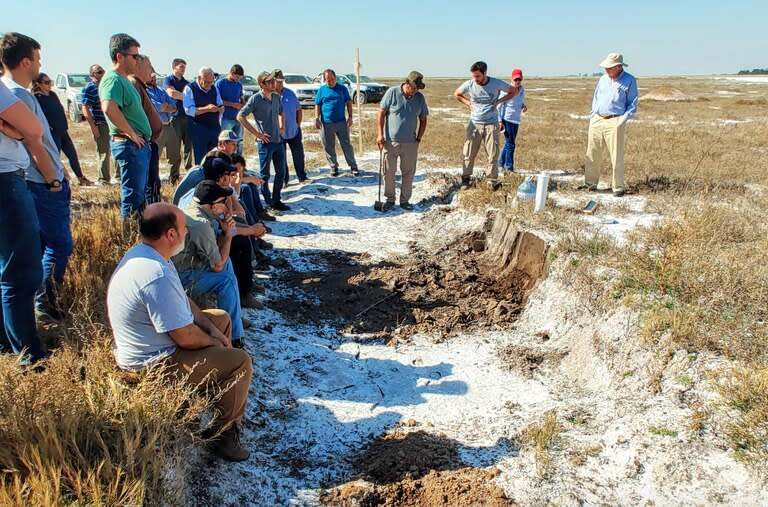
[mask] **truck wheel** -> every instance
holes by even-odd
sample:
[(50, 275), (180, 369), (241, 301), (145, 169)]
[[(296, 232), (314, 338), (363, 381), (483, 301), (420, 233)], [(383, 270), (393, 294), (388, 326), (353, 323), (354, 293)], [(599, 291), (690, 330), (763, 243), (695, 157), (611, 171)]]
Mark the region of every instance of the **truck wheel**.
[(353, 101), (358, 104), (362, 105), (366, 104), (367, 100), (367, 97), (365, 93), (359, 93), (359, 95), (356, 91), (354, 94)]
[(68, 109), (70, 121), (75, 122), (79, 122), (82, 120), (81, 113), (78, 108), (76, 104), (68, 100)]

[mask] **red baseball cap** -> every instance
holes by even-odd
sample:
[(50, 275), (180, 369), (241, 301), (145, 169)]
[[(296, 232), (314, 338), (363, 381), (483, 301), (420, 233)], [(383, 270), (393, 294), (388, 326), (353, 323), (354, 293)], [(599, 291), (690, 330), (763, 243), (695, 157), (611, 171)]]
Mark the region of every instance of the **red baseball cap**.
[(523, 74), (521, 69), (520, 68), (516, 68), (512, 70), (511, 75), (511, 76), (513, 80), (516, 78), (523, 78)]

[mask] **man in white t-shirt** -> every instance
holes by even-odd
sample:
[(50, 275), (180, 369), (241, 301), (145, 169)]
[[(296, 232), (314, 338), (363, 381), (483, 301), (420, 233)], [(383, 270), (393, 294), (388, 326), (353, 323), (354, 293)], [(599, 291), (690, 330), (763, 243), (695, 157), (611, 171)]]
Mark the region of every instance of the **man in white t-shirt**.
[(470, 69), (472, 78), (460, 85), (454, 93), (454, 97), (460, 102), (470, 108), (470, 118), (466, 132), (466, 138), (463, 148), (463, 162), (462, 187), (470, 186), (476, 157), (481, 144), (484, 146), (488, 160), (489, 168), (488, 181), (494, 191), (501, 186), (497, 183), (498, 173), (499, 143), (499, 130), (496, 106), (514, 97), (517, 93), (517, 88), (501, 80), (487, 75), (487, 63), (480, 61), (473, 64)]
[(110, 281), (107, 294), (107, 307), (114, 338), (113, 350), (119, 367), (126, 370), (139, 371), (156, 364), (167, 370), (171, 377), (196, 385), (202, 382), (212, 382), (218, 392), (214, 405), (217, 412), (216, 429), (220, 433), (213, 443), (213, 451), (222, 458), (232, 461), (244, 461), (250, 454), (239, 442), (240, 425), (245, 410), (252, 373), (252, 362), (247, 352), (232, 347), (231, 337), (232, 325), (229, 315), (221, 310), (201, 310), (187, 297), (177, 272), (170, 258), (184, 248), (187, 230), (185, 214), (169, 203), (155, 203), (146, 208), (139, 220), (142, 242), (129, 250), (117, 266)]

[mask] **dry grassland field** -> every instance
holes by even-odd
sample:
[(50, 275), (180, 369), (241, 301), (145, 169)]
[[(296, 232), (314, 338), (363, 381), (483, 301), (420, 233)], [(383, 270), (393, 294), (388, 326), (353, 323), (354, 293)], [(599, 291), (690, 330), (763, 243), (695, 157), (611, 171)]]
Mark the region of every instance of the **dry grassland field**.
[[(478, 154), (476, 187), (458, 190), (467, 110), (451, 97), (460, 79), (426, 79), (430, 123), (420, 150), (412, 212), (376, 213), (378, 156), (375, 146), (376, 103), (362, 106), (363, 152), (357, 154), (363, 176), (330, 178), (309, 109), (303, 127), (311, 184), (288, 186), (283, 197), (292, 208), (275, 222), (269, 269), (257, 274), (266, 289), (264, 309), (245, 311), (254, 324), (245, 338), (255, 364), (243, 444), (253, 451), (249, 461), (232, 465), (211, 458), (199, 436), (200, 422), (210, 418), (206, 401), (189, 388), (166, 385), (153, 370), (137, 380), (119, 374), (112, 358), (104, 298), (109, 277), (120, 257), (138, 238), (135, 226), (120, 224), (118, 188), (73, 188), (75, 248), (62, 297), (71, 317), (62, 323), (40, 323), (44, 339), (54, 352), (44, 373), (24, 373), (10, 356), (0, 357), (0, 505), (768, 505), (768, 78), (708, 77), (638, 78), (641, 97), (638, 114), (627, 127), (626, 168), (628, 195), (617, 199), (609, 192), (610, 170), (602, 170), (600, 193), (580, 191), (590, 106), (596, 78), (525, 78), (527, 110), (517, 139), (516, 174), (504, 175), (500, 191), (491, 192), (483, 180), (485, 153)], [(537, 214), (514, 196), (526, 174), (550, 173), (547, 207)], [(85, 123), (69, 126), (87, 176), (96, 180), (95, 148)], [(250, 168), (259, 164), (251, 135), (244, 146)], [(580, 212), (590, 198), (598, 202), (594, 215)]]

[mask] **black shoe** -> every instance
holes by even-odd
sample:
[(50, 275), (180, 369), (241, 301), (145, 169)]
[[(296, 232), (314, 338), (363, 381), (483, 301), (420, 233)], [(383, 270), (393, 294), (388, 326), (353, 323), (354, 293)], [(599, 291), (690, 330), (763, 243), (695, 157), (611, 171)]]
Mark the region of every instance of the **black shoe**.
[(270, 215), (266, 210), (259, 213), (258, 217), (260, 220), (267, 221), (276, 221), (276, 220), (275, 216)]
[(495, 192), (496, 191), (498, 191), (502, 186), (502, 184), (497, 181), (490, 181), (489, 184), (490, 189)]
[(618, 198), (625, 196), (626, 192), (623, 190), (619, 190), (612, 193), (614, 197), (620, 197)]
[(339, 174), (338, 168), (332, 168), (330, 172), (330, 175), (333, 177), (337, 177)]
[(395, 204), (394, 202), (385, 202), (381, 210), (385, 212), (388, 211), (394, 208)]
[(256, 239), (257, 246), (261, 249), (271, 249), (273, 248), (273, 244), (260, 238)]
[(461, 187), (465, 188), (469, 188), (472, 184), (471, 179), (471, 177), (465, 176), (463, 176), (461, 182)]
[(360, 174), (360, 170), (359, 172), (358, 168), (351, 168), (351, 172), (352, 176), (359, 176)]
[(414, 206), (411, 204), (407, 202), (400, 204), (400, 208), (404, 210), (410, 211), (414, 209)]
[(291, 209), (289, 206), (280, 201), (276, 201), (271, 205), (272, 209), (274, 209), (280, 211), (287, 211)]
[(244, 340), (242, 339), (234, 339), (233, 338), (232, 343), (233, 348), (244, 349)]
[(264, 227), (266, 232), (268, 233), (272, 233), (272, 228), (268, 226), (262, 222), (260, 222), (263, 227)]
[(582, 184), (577, 187), (577, 190), (586, 190), (592, 192), (597, 192), (599, 187), (595, 184)]
[(306, 177), (304, 178), (299, 180), (298, 184), (306, 184), (311, 183), (312, 180), (308, 177)]

